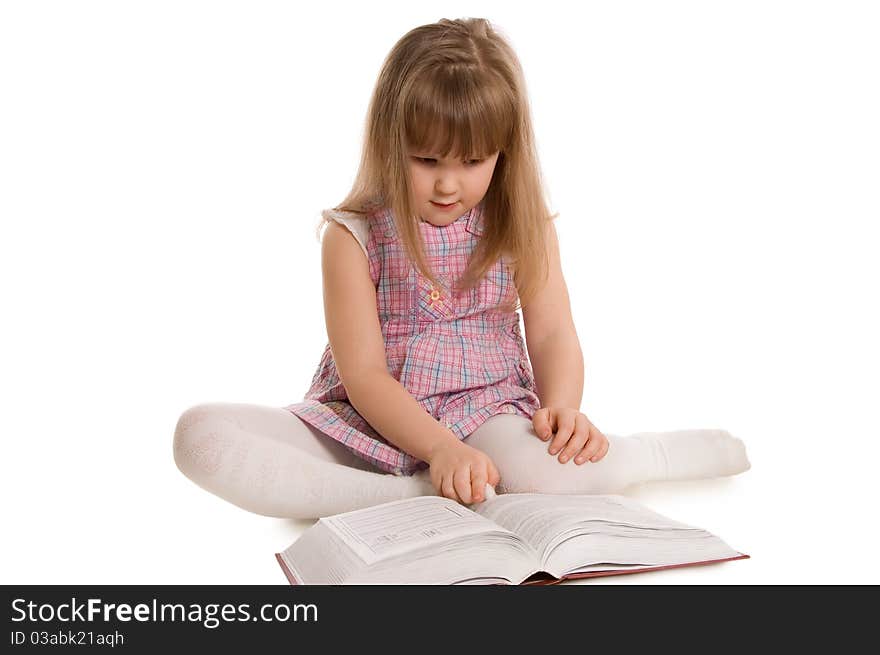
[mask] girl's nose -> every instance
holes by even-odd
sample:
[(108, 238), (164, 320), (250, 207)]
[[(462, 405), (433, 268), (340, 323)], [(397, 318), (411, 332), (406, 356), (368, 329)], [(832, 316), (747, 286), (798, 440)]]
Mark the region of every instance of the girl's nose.
[(453, 179), (449, 176), (443, 176), (445, 177), (438, 178), (435, 183), (435, 189), (437, 194), (441, 197), (447, 197), (454, 194), (455, 190), (455, 184)]

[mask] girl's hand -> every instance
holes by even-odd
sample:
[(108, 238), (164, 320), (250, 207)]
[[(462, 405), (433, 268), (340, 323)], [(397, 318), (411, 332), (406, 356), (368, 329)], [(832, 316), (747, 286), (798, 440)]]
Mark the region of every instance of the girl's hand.
[(500, 480), (500, 476), (493, 462), (485, 453), (457, 440), (450, 440), (437, 448), (429, 457), (429, 470), (431, 481), (439, 495), (455, 500), (463, 505), (485, 501), (485, 486), (487, 482), (494, 488)]
[(583, 413), (571, 408), (541, 408), (532, 416), (533, 425), (538, 437), (545, 441), (550, 438), (554, 425), (557, 431), (550, 444), (548, 452), (553, 455), (560, 451), (558, 459), (563, 464), (573, 457), (578, 465), (587, 461), (596, 462), (602, 459), (608, 451), (609, 444), (607, 439), (589, 420)]

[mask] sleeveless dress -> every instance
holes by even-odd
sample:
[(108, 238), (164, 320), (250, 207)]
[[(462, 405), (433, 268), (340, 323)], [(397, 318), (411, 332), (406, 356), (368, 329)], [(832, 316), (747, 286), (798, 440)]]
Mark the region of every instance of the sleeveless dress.
[[(463, 272), (482, 232), (482, 205), (478, 205), (451, 223), (440, 227), (422, 220), (420, 228), (429, 265), (443, 285), (437, 289), (411, 264), (398, 235), (390, 210), (381, 207), (365, 215), (327, 210), (322, 214), (347, 226), (354, 233), (368, 257), (370, 274), (377, 292), (377, 309), (386, 351), (387, 368), (427, 412), (463, 441), (491, 416), (506, 412), (530, 419), (540, 406), (534, 377), (520, 329), (520, 313), (502, 307), (517, 300), (512, 271), (504, 257), (497, 260), (477, 286), (452, 297), (448, 291)], [(429, 465), (398, 448), (378, 434), (353, 407), (339, 378), (328, 342), (304, 400), (284, 407), (302, 420), (348, 447), (352, 452), (382, 470), (397, 475), (411, 475)]]

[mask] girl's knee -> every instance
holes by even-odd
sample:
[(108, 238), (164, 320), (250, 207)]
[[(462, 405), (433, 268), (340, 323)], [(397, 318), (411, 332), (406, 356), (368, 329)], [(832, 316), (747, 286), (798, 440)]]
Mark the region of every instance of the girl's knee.
[(223, 423), (221, 403), (207, 403), (194, 406), (186, 410), (179, 418), (175, 428), (173, 442), (173, 454), (175, 463), (180, 471), (192, 479), (200, 479), (216, 472), (221, 463), (224, 437), (222, 429)]
[(543, 451), (532, 458), (511, 459), (502, 464), (496, 462), (501, 478), (498, 489), (502, 493), (582, 494), (621, 494), (626, 487), (626, 476), (618, 474), (612, 467), (602, 466), (602, 461), (595, 463), (576, 464), (571, 460), (563, 464), (558, 461), (557, 457)]

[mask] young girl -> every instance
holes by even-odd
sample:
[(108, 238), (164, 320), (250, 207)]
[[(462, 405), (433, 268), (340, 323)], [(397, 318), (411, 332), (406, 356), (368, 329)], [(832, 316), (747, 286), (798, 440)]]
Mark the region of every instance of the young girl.
[[(618, 436), (602, 434), (581, 411), (583, 360), (562, 273), (555, 229), (544, 198), (522, 71), (511, 47), (485, 19), (445, 20), (415, 28), (401, 38), (384, 61), (369, 107), (361, 164), (353, 188), (342, 204), (323, 212), (322, 273), (328, 342), (304, 400), (282, 408), (226, 403), (198, 404), (179, 417), (174, 440), (174, 458), (181, 471), (202, 487), (243, 508), (272, 517), (314, 518), (417, 495), (437, 494), (468, 504), (483, 501), (488, 485), (500, 492), (619, 493), (641, 481), (707, 478), (737, 474), (750, 468), (742, 442), (723, 430), (691, 430)], [(525, 341), (520, 332), (519, 309), (522, 313)]]

